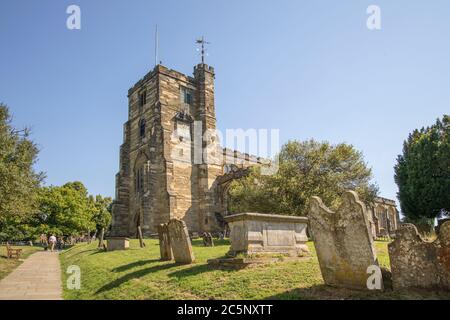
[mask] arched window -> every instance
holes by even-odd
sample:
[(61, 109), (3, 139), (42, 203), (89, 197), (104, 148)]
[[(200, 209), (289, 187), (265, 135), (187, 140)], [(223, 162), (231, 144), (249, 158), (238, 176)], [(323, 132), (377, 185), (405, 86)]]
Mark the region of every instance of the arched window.
[(142, 193), (144, 189), (144, 170), (143, 168), (139, 168), (135, 173), (135, 189), (137, 193)]
[(146, 177), (149, 171), (150, 163), (149, 158), (145, 152), (141, 150), (138, 154), (134, 163), (132, 171), (134, 175), (134, 187), (135, 195), (142, 196), (147, 189), (146, 187), (147, 179)]
[(139, 94), (139, 105), (141, 108), (146, 104), (147, 96), (146, 91), (144, 91)]
[(141, 140), (145, 137), (146, 131), (146, 123), (145, 119), (141, 119), (139, 123), (139, 136)]

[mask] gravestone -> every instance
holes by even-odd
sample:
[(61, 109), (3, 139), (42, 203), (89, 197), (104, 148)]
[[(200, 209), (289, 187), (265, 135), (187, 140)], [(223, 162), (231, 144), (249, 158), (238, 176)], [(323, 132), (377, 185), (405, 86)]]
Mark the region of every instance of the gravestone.
[(184, 263), (188, 264), (193, 262), (195, 260), (190, 239), (189, 235), (188, 230), (184, 221), (176, 219), (171, 219), (168, 224), (170, 243), (172, 250), (173, 255), (175, 262), (180, 263)]
[(141, 249), (142, 248), (144, 248), (146, 246), (143, 238), (143, 235), (141, 226), (139, 225), (137, 229), (138, 237)]
[(435, 228), (435, 232), (438, 236), (441, 226), (448, 221), (450, 221), (450, 218), (446, 218), (442, 219), (439, 219), (438, 222), (437, 226)]
[(101, 232), (99, 237), (99, 241), (98, 248), (104, 248), (104, 237), (105, 229), (103, 228), (102, 227)]
[[(367, 279), (371, 275), (367, 273), (368, 266), (378, 266), (376, 253), (371, 235), (369, 229), (369, 223), (365, 210), (365, 206), (359, 199), (357, 194), (352, 191), (347, 191), (343, 197), (341, 205), (335, 213), (325, 206), (319, 197), (312, 197), (310, 205), (309, 220), (312, 235), (314, 239), (314, 244), (316, 249), (322, 275), (325, 282), (328, 285), (353, 289), (367, 289)], [(382, 289), (382, 281), (380, 278), (381, 287)]]
[(202, 236), (203, 240), (203, 243), (205, 247), (214, 247), (214, 241), (212, 236), (211, 233), (207, 232), (204, 232)]
[(403, 224), (398, 231), (397, 229), (395, 241), (388, 245), (392, 276), (393, 289), (412, 288), (421, 288), (450, 290), (450, 221), (441, 224), (438, 238), (433, 242), (429, 242), (422, 239), (419, 234), (416, 227), (412, 224)]
[(168, 228), (168, 224), (162, 224), (157, 227), (158, 231), (160, 250), (161, 260), (165, 261), (169, 261), (173, 259), (172, 252), (172, 248), (171, 248), (169, 232)]

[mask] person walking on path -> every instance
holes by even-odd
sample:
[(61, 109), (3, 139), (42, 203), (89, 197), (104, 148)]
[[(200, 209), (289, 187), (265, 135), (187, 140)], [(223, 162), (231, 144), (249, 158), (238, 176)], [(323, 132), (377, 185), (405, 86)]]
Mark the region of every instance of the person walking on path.
[(62, 236), (58, 237), (57, 244), (58, 251), (59, 250), (64, 250), (65, 244), (64, 238), (65, 237)]
[(41, 234), (40, 237), (40, 242), (41, 246), (46, 247), (48, 245), (47, 236), (45, 234)]
[(49, 239), (51, 253), (52, 251), (53, 253), (55, 246), (57, 240), (56, 237), (52, 234)]

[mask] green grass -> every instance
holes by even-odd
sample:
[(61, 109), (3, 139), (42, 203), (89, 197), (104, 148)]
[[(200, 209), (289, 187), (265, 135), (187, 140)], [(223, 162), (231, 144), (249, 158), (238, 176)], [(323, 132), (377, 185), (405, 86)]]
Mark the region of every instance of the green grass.
[[(382, 293), (366, 292), (332, 288), (324, 285), (315, 253), (313, 242), (308, 244), (312, 253), (312, 258), (299, 261), (284, 261), (237, 270), (223, 270), (212, 267), (206, 263), (206, 259), (223, 257), (229, 249), (228, 241), (216, 242), (216, 246), (212, 248), (201, 246), (201, 240), (193, 240), (193, 246), (196, 263), (189, 265), (178, 265), (173, 262), (160, 262), (158, 241), (146, 239), (146, 249), (140, 249), (136, 240), (131, 241), (131, 249), (124, 251), (104, 252), (97, 249), (95, 244), (79, 244), (62, 253), (60, 257), (63, 273), (63, 283), (65, 284), (68, 276), (65, 271), (69, 265), (78, 265), (81, 270), (81, 290), (68, 290), (65, 285), (64, 292), (65, 299), (177, 299), (347, 299), (367, 299), (442, 298), (440, 293), (420, 292), (395, 293), (391, 291)], [(377, 242), (376, 246), (381, 266), (390, 266), (387, 251), (387, 242)]]
[(43, 250), (41, 247), (22, 246), (18, 247), (12, 247), (15, 249), (23, 249), (22, 253), (21, 258), (20, 260), (14, 259), (7, 259), (6, 249), (5, 245), (0, 248), (0, 280), (4, 278), (5, 277), (23, 262), (24, 258), (25, 259), (32, 254), (38, 251)]
[(389, 242), (385, 241), (376, 241), (375, 244), (375, 248), (377, 253), (378, 261), (379, 265), (388, 269), (390, 269), (390, 264), (388, 250), (387, 246)]

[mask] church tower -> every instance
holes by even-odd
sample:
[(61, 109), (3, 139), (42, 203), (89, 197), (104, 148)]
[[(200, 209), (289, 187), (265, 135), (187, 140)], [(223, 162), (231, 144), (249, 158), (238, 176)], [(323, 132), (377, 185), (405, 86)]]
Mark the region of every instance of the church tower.
[(208, 141), (194, 139), (194, 134), (203, 136), (215, 143), (215, 134), (207, 134), (216, 130), (216, 120), (214, 98), (214, 68), (202, 63), (194, 67), (194, 75), (191, 77), (159, 65), (131, 88), (128, 93), (129, 105), (128, 120), (124, 126), (124, 141), (120, 148), (120, 169), (116, 177), (116, 198), (113, 205), (113, 213), (112, 236), (135, 236), (139, 225), (146, 236), (155, 233), (157, 225), (168, 222), (169, 218), (178, 218), (185, 221), (189, 230), (197, 232), (214, 230), (214, 194), (213, 185), (216, 178), (223, 173), (222, 163), (207, 161), (208, 152), (197, 152), (199, 147), (203, 151), (208, 147)]
[(198, 202), (199, 226), (202, 230), (209, 231), (213, 231), (216, 222), (215, 214), (216, 210), (215, 187), (215, 181), (217, 177), (223, 174), (223, 161), (221, 161), (222, 151), (218, 146), (219, 141), (215, 133), (216, 127), (216, 119), (214, 99), (214, 69), (203, 63), (196, 66), (194, 70), (195, 79), (197, 84), (197, 110), (196, 117), (201, 125), (201, 130), (203, 138), (201, 147), (203, 156), (203, 162), (195, 166), (197, 181)]

